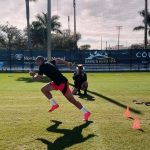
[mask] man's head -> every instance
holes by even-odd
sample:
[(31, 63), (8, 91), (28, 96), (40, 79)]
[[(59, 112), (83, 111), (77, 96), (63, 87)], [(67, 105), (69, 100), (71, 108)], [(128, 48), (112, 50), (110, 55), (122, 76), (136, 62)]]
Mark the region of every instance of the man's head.
[(36, 62), (38, 66), (42, 65), (44, 62), (44, 57), (42, 56), (37, 56), (36, 58)]
[(83, 66), (84, 65), (80, 64), (75, 68), (79, 71), (82, 71), (83, 70)]

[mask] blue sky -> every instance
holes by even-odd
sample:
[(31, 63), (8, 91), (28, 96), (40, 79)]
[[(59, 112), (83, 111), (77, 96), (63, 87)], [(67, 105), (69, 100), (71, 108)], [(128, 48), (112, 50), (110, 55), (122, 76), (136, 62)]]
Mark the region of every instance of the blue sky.
[[(144, 31), (137, 32), (133, 32), (134, 27), (142, 24), (142, 17), (138, 13), (139, 11), (144, 9), (144, 0), (76, 0), (77, 18), (77, 32), (82, 33), (82, 38), (77, 45), (90, 44), (93, 49), (100, 49), (101, 35), (103, 39), (103, 47), (105, 47), (106, 40), (110, 46), (117, 45), (117, 36), (118, 32), (116, 26), (122, 26), (120, 37), (120, 43), (124, 45), (130, 45), (133, 43), (143, 43)], [(0, 23), (5, 24), (7, 20), (9, 23), (14, 25), (21, 29), (25, 28), (26, 24), (25, 9), (25, 0), (0, 0)], [(60, 16), (60, 21), (62, 24), (62, 29), (67, 29), (68, 27), (67, 17), (70, 16), (70, 27), (73, 32), (73, 0), (51, 0), (52, 4), (52, 15), (56, 14)], [(35, 20), (35, 16), (39, 13), (46, 12), (47, 8), (47, 0), (39, 0), (35, 3), (32, 2), (30, 5), (31, 15), (31, 20)], [(150, 1), (147, 8), (150, 9)]]

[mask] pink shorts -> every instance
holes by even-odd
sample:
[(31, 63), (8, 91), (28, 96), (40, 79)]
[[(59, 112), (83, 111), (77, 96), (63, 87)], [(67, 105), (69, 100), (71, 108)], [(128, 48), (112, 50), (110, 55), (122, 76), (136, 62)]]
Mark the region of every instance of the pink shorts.
[(65, 96), (68, 92), (69, 94), (71, 91), (69, 87), (69, 86), (68, 82), (64, 83), (59, 84), (61, 85), (56, 85), (53, 81), (51, 83), (50, 81), (50, 85), (56, 90), (57, 90), (61, 91)]

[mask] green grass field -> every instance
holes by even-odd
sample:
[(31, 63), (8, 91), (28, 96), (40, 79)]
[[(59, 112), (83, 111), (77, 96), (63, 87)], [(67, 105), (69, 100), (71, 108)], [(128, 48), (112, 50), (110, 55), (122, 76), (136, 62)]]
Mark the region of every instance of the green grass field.
[[(80, 96), (75, 96), (78, 100), (92, 112), (90, 122), (86, 123), (82, 123), (82, 113), (65, 99), (60, 92), (53, 91), (53, 95), (61, 107), (54, 112), (50, 113), (47, 112), (49, 108), (49, 101), (44, 97), (40, 91), (41, 87), (46, 83), (42, 82), (33, 82), (28, 74), (2, 73), (0, 75), (0, 150), (42, 150), (46, 149), (53, 150), (113, 150), (150, 150), (150, 106), (134, 104), (132, 100), (137, 99), (146, 102), (150, 102), (150, 73), (88, 73), (89, 87), (88, 97)], [(142, 130), (132, 130), (133, 123), (133, 119), (125, 119), (123, 115), (127, 105), (130, 107), (132, 117), (138, 115), (141, 127)], [(69, 80), (71, 86), (73, 82), (71, 72), (64, 74)]]

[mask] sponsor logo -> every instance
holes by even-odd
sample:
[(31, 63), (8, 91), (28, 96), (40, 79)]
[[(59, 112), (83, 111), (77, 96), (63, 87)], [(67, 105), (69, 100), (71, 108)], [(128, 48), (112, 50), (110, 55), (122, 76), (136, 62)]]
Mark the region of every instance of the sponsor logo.
[(98, 59), (104, 58), (108, 58), (108, 54), (105, 52), (99, 52), (95, 51), (92, 55), (92, 53), (89, 54), (90, 56), (84, 59), (89, 59), (90, 60), (95, 58)]
[(144, 51), (142, 52), (137, 52), (136, 55), (137, 58), (144, 58), (149, 57), (150, 59), (150, 52), (146, 52)]
[(23, 54), (16, 54), (15, 57), (16, 60), (20, 60), (19, 61), (23, 59)]
[[(19, 61), (22, 61), (20, 60), (24, 59), (24, 61), (35, 61), (36, 59), (36, 57), (34, 55), (33, 57), (29, 56), (23, 56), (23, 54), (15, 54), (14, 58)], [(67, 58), (63, 57), (52, 57), (52, 61), (54, 59), (59, 59), (57, 58), (65, 60)], [(44, 58), (47, 62), (47, 58), (45, 57)]]
[(105, 52), (99, 52), (95, 51), (95, 52), (88, 54), (90, 55), (86, 58), (85, 59), (85, 63), (88, 64), (96, 64), (111, 63), (115, 63), (116, 61), (114, 58), (110, 57), (107, 56), (109, 55)]

